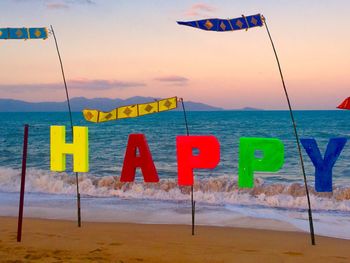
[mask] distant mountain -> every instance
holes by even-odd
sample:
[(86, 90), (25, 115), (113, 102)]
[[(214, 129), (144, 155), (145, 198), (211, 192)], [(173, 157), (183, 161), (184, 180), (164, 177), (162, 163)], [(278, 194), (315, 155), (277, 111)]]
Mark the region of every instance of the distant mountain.
[[(72, 98), (70, 101), (72, 111), (78, 112), (83, 110), (84, 108), (97, 109), (104, 111), (109, 111), (117, 107), (122, 106), (133, 104), (150, 102), (155, 100), (157, 98), (150, 97), (146, 97), (136, 96), (124, 100), (117, 98), (116, 99), (102, 98), (86, 99), (88, 98), (80, 97)], [(60, 102), (28, 102), (19, 100), (7, 99), (0, 99), (0, 112), (46, 112), (67, 111), (67, 105), (66, 101)], [(220, 111), (225, 109), (216, 107), (201, 103), (188, 101), (184, 102), (186, 110), (191, 111)], [(177, 110), (181, 110), (180, 106)]]

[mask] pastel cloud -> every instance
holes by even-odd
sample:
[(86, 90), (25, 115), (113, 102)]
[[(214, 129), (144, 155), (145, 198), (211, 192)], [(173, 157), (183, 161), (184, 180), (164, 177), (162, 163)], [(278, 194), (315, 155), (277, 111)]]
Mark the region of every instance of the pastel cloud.
[(171, 75), (168, 76), (158, 77), (154, 79), (154, 80), (165, 83), (179, 85), (184, 85), (188, 83), (189, 79), (185, 77), (181, 76)]
[[(71, 7), (72, 5), (95, 4), (95, 1), (91, 0), (32, 0), (30, 1), (37, 2), (42, 2), (45, 6), (48, 9), (52, 10), (63, 9), (67, 9)], [(28, 1), (30, 0), (13, 0), (14, 2), (23, 3)]]
[(197, 3), (193, 5), (185, 12), (186, 17), (187, 16), (199, 16), (207, 13), (211, 13), (215, 11), (216, 9), (215, 7), (204, 3)]
[(70, 7), (66, 4), (64, 3), (60, 3), (56, 2), (54, 3), (46, 3), (46, 8), (51, 9), (67, 9)]
[(100, 90), (117, 89), (122, 89), (132, 87), (141, 87), (146, 86), (146, 84), (141, 82), (128, 81), (112, 80), (103, 80), (99, 79), (95, 80), (79, 79), (75, 79), (77, 80), (71, 80), (69, 81), (69, 85), (74, 89), (89, 89), (93, 90), (96, 89)]
[[(71, 80), (67, 81), (67, 85), (69, 90), (87, 90), (92, 91), (120, 89), (139, 87), (147, 86), (146, 84), (141, 82), (130, 81), (110, 80), (103, 80), (99, 79), (95, 80), (80, 79)], [(64, 88), (63, 83), (49, 83), (47, 84), (42, 83), (38, 84), (4, 84), (0, 85), (0, 90), (4, 90), (8, 93), (33, 92), (40, 92), (52, 90), (58, 90)]]
[(65, 2), (75, 4), (95, 4), (96, 2), (92, 0), (65, 0)]

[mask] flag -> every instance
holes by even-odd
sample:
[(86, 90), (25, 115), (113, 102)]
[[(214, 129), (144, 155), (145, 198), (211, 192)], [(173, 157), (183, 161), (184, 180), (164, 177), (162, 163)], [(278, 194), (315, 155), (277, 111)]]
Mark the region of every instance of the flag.
[(48, 38), (48, 32), (47, 28), (43, 27), (45, 28), (29, 28), (29, 35), (31, 39), (44, 39)]
[(350, 110), (350, 97), (349, 97), (343, 101), (339, 106), (336, 107), (340, 109), (345, 109)]
[(48, 32), (47, 28), (43, 27), (41, 28), (0, 28), (0, 39), (46, 39), (48, 36)]
[(84, 118), (88, 121), (97, 123), (115, 120), (128, 118), (132, 118), (160, 112), (171, 110), (177, 108), (177, 97), (171, 97), (173, 98), (168, 98), (147, 103), (137, 104), (119, 107), (108, 112), (105, 112), (94, 109), (84, 109), (83, 112)]
[(215, 18), (192, 21), (185, 22), (179, 21), (176, 22), (180, 25), (184, 25), (194, 27), (205, 30), (210, 31), (224, 32), (225, 31), (232, 31), (244, 29), (248, 30), (250, 28), (259, 26), (263, 26), (263, 17), (259, 14), (248, 16), (243, 16), (239, 18), (229, 19), (221, 19)]

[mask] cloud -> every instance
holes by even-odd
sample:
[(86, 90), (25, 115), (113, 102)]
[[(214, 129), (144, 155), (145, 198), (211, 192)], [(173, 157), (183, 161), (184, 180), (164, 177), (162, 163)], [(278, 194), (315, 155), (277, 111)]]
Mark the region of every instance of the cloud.
[[(92, 0), (31, 0), (33, 2), (40, 2), (44, 4), (46, 8), (50, 10), (67, 9), (71, 7), (73, 5), (82, 5), (87, 4), (89, 5), (96, 4), (96, 2)], [(28, 2), (29, 0), (13, 0), (14, 2), (21, 3)]]
[(70, 80), (67, 85), (70, 85), (72, 89), (84, 89), (95, 90), (93, 89), (101, 90), (116, 89), (120, 89), (132, 87), (139, 87), (146, 86), (146, 84), (141, 82), (137, 82), (113, 80), (93, 80), (81, 79), (78, 79), (74, 80)]
[(65, 2), (73, 4), (95, 4), (96, 2), (92, 0), (65, 0)]
[(55, 1), (49, 0), (45, 0), (47, 9), (67, 9), (71, 7), (73, 5), (86, 5), (86, 4), (90, 5), (95, 4), (95, 2), (91, 0), (53, 0)]
[(198, 16), (203, 15), (205, 14), (214, 12), (216, 9), (216, 7), (203, 3), (197, 3), (193, 5), (185, 12), (186, 17), (187, 16)]
[(167, 76), (155, 78), (154, 80), (161, 82), (177, 85), (186, 85), (188, 83), (189, 79), (185, 77), (172, 75), (171, 76)]
[(49, 0), (45, 0), (46, 8), (49, 9), (67, 9), (71, 7), (73, 5), (80, 5), (87, 4), (92, 5), (90, 4), (95, 4), (95, 2), (91, 0), (54, 0), (56, 1)]
[[(96, 80), (78, 79), (73, 80), (68, 80), (67, 82), (68, 90), (94, 91), (105, 90), (121, 89), (146, 86), (146, 84), (141, 82), (126, 81), (112, 80)], [(41, 83), (39, 84), (0, 84), (0, 90), (6, 91), (8, 93), (13, 93), (36, 92), (41, 92), (57, 90), (64, 89), (64, 83), (49, 83), (47, 84)]]
[(46, 8), (49, 9), (67, 9), (70, 7), (67, 4), (63, 3), (46, 3)]

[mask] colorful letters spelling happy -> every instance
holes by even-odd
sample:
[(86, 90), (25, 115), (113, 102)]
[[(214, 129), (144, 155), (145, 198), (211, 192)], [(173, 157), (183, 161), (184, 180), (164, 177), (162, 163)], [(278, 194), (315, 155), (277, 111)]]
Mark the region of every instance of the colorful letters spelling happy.
[[(240, 137), (239, 149), (238, 186), (241, 188), (252, 188), (254, 185), (254, 172), (276, 172), (281, 169), (284, 163), (284, 145), (279, 139), (273, 138), (254, 138)], [(189, 186), (194, 184), (193, 169), (214, 169), (220, 161), (220, 144), (217, 138), (213, 135), (207, 136), (197, 136), (177, 136), (176, 141), (176, 146), (178, 169), (178, 184), (184, 186)], [(69, 154), (73, 155), (73, 172), (89, 172), (88, 127), (79, 127), (75, 126), (73, 129), (74, 136), (73, 143), (66, 143), (65, 126), (51, 126), (50, 133), (50, 144), (51, 170), (61, 172), (66, 170), (66, 155)], [(121, 182), (133, 182), (135, 178), (136, 169), (140, 167), (145, 183), (154, 183), (159, 182), (159, 179), (146, 138), (143, 134), (130, 134), (126, 151), (120, 179)], [(301, 139), (302, 144), (315, 167), (315, 188), (317, 192), (332, 192), (332, 170), (347, 141), (347, 138), (332, 138), (328, 143), (324, 158), (323, 159), (314, 139)], [(262, 156), (256, 156), (258, 152)], [(195, 149), (198, 153), (194, 154)]]

